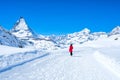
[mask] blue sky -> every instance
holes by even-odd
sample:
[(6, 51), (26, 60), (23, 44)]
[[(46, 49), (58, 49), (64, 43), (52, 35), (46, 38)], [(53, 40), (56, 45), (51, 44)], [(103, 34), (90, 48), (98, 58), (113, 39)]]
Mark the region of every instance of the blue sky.
[(107, 32), (111, 31), (113, 28), (119, 25), (120, 25), (120, 0), (0, 0), (0, 25), (1, 25), (8, 30), (12, 28), (15, 23), (21, 16), (24, 17), (27, 23), (33, 31), (39, 34), (49, 35), (50, 34), (59, 34), (57, 35), (71, 33), (80, 31), (85, 28), (87, 28), (94, 32), (102, 31)]

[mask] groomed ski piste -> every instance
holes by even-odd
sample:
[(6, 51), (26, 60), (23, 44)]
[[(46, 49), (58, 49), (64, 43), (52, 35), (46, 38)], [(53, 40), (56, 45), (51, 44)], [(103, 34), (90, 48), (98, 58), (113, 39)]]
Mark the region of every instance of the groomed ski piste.
[(22, 49), (5, 46), (0, 46), (0, 80), (120, 80), (120, 39), (116, 40), (114, 40), (114, 35), (113, 37), (105, 39), (101, 39), (94, 41), (89, 41), (83, 44), (77, 44), (73, 45), (74, 47), (73, 56), (70, 56), (67, 48), (55, 50), (45, 50), (47, 51), (42, 50), (38, 50), (30, 48), (24, 48)]

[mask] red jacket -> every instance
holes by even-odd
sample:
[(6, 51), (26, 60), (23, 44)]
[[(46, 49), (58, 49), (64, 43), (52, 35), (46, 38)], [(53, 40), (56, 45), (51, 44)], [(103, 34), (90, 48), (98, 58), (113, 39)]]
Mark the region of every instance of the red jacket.
[(72, 52), (73, 51), (73, 47), (74, 46), (70, 45), (69, 50), (69, 52)]

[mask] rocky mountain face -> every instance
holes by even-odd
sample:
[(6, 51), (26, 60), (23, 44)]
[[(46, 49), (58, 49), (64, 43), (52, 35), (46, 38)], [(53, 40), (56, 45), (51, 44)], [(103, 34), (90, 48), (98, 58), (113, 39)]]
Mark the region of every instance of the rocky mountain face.
[(13, 28), (12, 28), (10, 32), (16, 36), (17, 37), (23, 40), (25, 40), (31, 38), (35, 38), (36, 36), (36, 34), (32, 31), (30, 27), (29, 28), (26, 22), (22, 16), (16, 23)]
[(77, 32), (69, 34), (58, 36), (54, 35), (48, 36), (40, 35), (36, 35), (30, 28), (27, 24), (24, 18), (22, 16), (16, 23), (12, 29), (11, 28), (10, 32), (5, 30), (1, 27), (0, 29), (1, 37), (0, 37), (1, 39), (0, 44), (4, 44), (3, 43), (7, 45), (20, 46), (24, 46), (21, 43), (21, 41), (25, 43), (25, 44), (30, 46), (30, 45), (35, 47), (36, 48), (43, 49), (47, 50), (45, 49), (50, 49), (65, 48), (63, 47), (67, 46), (72, 43), (73, 44), (81, 44), (85, 42), (90, 41), (96, 40), (100, 38), (107, 38), (114, 35), (119, 35), (119, 36), (115, 37), (118, 39), (118, 37), (120, 37), (120, 31), (120, 27), (118, 26), (113, 29), (110, 33), (102, 32), (97, 32), (91, 33), (91, 31), (90, 30), (86, 28), (79, 32)]
[(8, 31), (3, 28), (0, 26), (0, 44), (3, 45), (11, 46), (18, 47), (23, 47), (24, 45), (24, 43), (20, 40), (17, 38), (15, 37), (17, 36), (15, 36)]

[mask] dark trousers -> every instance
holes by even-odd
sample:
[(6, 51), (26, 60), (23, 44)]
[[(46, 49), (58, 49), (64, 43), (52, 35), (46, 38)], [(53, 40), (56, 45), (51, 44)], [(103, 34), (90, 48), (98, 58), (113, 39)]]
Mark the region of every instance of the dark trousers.
[(73, 54), (71, 51), (70, 53), (71, 57)]

